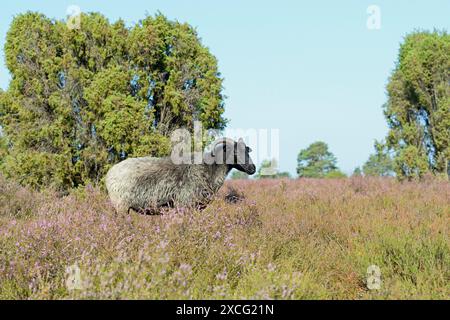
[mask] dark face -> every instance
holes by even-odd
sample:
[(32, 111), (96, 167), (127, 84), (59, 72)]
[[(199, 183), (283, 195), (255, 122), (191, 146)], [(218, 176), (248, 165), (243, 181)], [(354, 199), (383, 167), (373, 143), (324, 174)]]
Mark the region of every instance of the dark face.
[(252, 161), (252, 160), (249, 154), (252, 150), (247, 146), (245, 144), (243, 140), (239, 138), (239, 141), (235, 144), (234, 161), (232, 167), (238, 170), (246, 173), (250, 175), (254, 174), (256, 170), (256, 168)]
[(252, 161), (249, 154), (252, 150), (248, 147), (247, 147), (242, 139), (239, 139), (239, 142), (229, 141), (217, 145), (214, 150), (211, 154), (212, 158), (206, 162), (221, 164), (227, 164), (230, 168), (234, 168), (250, 175), (255, 174), (256, 168)]

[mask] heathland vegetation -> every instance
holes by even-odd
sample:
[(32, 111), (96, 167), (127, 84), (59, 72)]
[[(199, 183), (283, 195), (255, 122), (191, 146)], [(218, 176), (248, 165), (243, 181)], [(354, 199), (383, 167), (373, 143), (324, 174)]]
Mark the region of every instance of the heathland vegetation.
[[(171, 210), (160, 216), (130, 215), (116, 215), (104, 192), (92, 187), (72, 191), (69, 196), (59, 197), (51, 191), (37, 192), (0, 179), (0, 299), (42, 298), (46, 299), (65, 298), (152, 298), (157, 299), (176, 298), (335, 299), (360, 299), (449, 298), (448, 280), (450, 276), (449, 215), (450, 185), (444, 181), (400, 182), (392, 178), (353, 177), (344, 179), (275, 179), (228, 181), (215, 201), (203, 211)], [(369, 290), (367, 285), (368, 269), (372, 264), (380, 268), (381, 289)], [(78, 281), (74, 290), (65, 283), (73, 271), (78, 269)], [(234, 188), (235, 200), (231, 204), (224, 200), (229, 187)]]

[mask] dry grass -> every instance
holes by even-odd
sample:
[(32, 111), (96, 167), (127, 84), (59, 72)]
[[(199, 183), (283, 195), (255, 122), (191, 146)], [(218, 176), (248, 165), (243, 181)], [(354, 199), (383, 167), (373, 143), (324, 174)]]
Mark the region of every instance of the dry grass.
[[(103, 192), (92, 188), (77, 191), (61, 199), (51, 192), (36, 193), (0, 179), (0, 299), (64, 299), (68, 298), (131, 299), (139, 298), (166, 299), (254, 298), (262, 299), (364, 299), (449, 298), (450, 260), (449, 244), (450, 186), (448, 182), (399, 183), (394, 180), (358, 178), (327, 180), (296, 180), (230, 181), (226, 183), (243, 197), (236, 204), (224, 201), (226, 188), (205, 211), (173, 211), (161, 216), (115, 215)], [(80, 266), (83, 289), (69, 291), (65, 284), (67, 266)], [(368, 290), (365, 283), (367, 266), (378, 265), (382, 273), (381, 290)]]

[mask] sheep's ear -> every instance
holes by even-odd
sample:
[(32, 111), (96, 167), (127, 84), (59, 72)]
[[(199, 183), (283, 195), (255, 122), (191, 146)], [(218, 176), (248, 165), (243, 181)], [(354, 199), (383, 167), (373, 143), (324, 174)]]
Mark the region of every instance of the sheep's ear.
[(216, 152), (221, 150), (219, 149), (222, 148), (225, 152), (225, 143), (219, 143), (221, 144), (217, 144), (211, 151), (211, 155), (215, 157), (216, 156)]
[(247, 147), (247, 152), (252, 152), (253, 150), (249, 147)]

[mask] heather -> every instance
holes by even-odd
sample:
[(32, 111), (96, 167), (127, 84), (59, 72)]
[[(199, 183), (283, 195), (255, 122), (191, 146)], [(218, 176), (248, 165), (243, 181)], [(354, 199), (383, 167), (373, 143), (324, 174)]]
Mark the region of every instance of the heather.
[[(159, 216), (116, 215), (104, 191), (94, 187), (79, 188), (64, 196), (50, 190), (35, 192), (0, 177), (0, 299), (250, 299), (449, 299), (450, 259), (449, 242), (450, 184), (444, 181), (401, 182), (388, 178), (302, 179), (228, 180), (215, 199), (205, 210), (170, 210)], [(379, 290), (369, 290), (366, 283), (367, 269), (372, 264), (381, 269), (381, 286)], [(76, 265), (80, 271), (82, 286), (74, 290), (67, 288), (68, 269)]]

